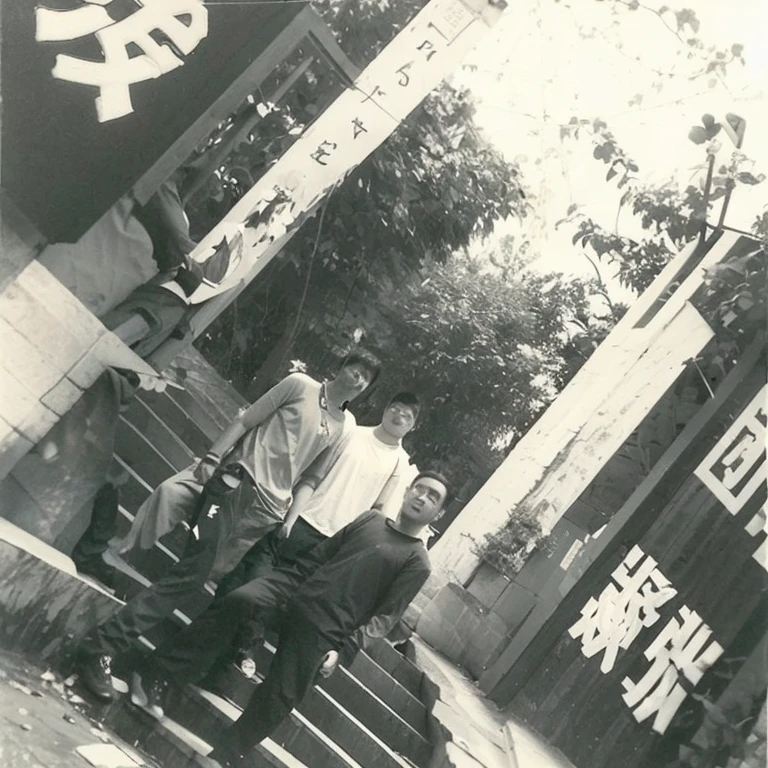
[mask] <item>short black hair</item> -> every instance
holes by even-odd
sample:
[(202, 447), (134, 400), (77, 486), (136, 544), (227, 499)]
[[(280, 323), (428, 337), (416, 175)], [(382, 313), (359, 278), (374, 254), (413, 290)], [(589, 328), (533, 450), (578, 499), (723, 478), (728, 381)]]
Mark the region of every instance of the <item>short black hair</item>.
[(418, 418), (421, 407), (421, 403), (418, 397), (414, 393), (407, 391), (402, 391), (397, 393), (391, 398), (387, 404), (387, 408), (394, 404), (398, 404), (406, 406), (412, 409), (416, 418)]
[(376, 356), (364, 349), (358, 349), (347, 356), (340, 365), (340, 369), (356, 364), (361, 366), (371, 374), (371, 378), (367, 388), (372, 386), (378, 378), (381, 372), (381, 363)]
[(449, 504), (453, 497), (450, 485), (446, 477), (440, 472), (432, 470), (424, 470), (419, 472), (410, 485), (413, 486), (422, 478), (428, 478), (436, 480), (445, 486), (446, 490), (446, 494), (443, 503), (443, 507), (445, 507)]

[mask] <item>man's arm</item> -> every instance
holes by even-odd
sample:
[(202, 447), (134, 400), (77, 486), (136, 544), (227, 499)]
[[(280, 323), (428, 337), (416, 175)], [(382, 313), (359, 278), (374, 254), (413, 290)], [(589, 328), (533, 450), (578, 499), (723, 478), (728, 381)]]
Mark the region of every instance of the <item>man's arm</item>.
[(280, 539), (289, 537), (293, 526), (298, 518), (302, 513), (317, 488), (325, 479), (328, 473), (336, 463), (349, 442), (349, 434), (346, 433), (331, 445), (326, 447), (312, 462), (300, 478), (294, 491), (292, 502), (282, 525), (278, 532)]
[(295, 523), (306, 507), (315, 490), (315, 486), (301, 480), (294, 492), (291, 504), (282, 525), (277, 532), (278, 538), (288, 538)]
[(401, 476), (395, 471), (387, 480), (372, 507), (382, 511), (392, 498), (400, 483)]
[(406, 563), (390, 586), (384, 598), (376, 607), (375, 614), (367, 623), (356, 630), (351, 639), (360, 648), (365, 649), (370, 643), (371, 639), (386, 637), (394, 628), (408, 607), (428, 578), (430, 571), (428, 564), (419, 557), (414, 556)]

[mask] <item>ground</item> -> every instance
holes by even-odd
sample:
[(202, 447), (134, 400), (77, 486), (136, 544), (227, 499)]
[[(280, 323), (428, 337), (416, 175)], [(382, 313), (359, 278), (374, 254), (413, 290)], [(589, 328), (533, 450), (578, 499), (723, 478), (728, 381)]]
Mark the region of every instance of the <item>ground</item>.
[[(113, 768), (136, 768), (140, 766), (158, 768), (157, 764), (134, 750), (115, 736), (102, 728), (92, 714), (94, 706), (88, 701), (58, 673), (36, 667), (28, 662), (7, 654), (0, 654), (0, 767), (5, 768), (87, 768), (93, 764)], [(86, 747), (99, 757), (92, 762), (76, 750)]]

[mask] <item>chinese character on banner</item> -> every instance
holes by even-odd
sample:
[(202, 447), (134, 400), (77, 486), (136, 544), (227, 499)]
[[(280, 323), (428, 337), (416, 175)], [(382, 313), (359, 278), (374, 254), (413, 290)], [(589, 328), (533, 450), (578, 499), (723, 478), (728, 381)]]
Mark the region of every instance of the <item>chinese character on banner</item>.
[(768, 423), (768, 408), (767, 404), (768, 387), (764, 387), (756, 396), (735, 421), (694, 473), (712, 492), (731, 514), (737, 514), (744, 505), (765, 482), (768, 476), (766, 460), (766, 427)]
[(324, 162), (325, 158), (330, 157), (331, 153), (338, 147), (336, 143), (325, 140), (320, 143), (320, 144), (316, 150), (309, 156), (320, 165), (327, 166), (327, 162)]
[(613, 668), (620, 649), (628, 649), (643, 627), (650, 627), (659, 619), (657, 609), (677, 594), (666, 577), (662, 574), (653, 558), (644, 554), (640, 547), (635, 546), (612, 575), (614, 583), (609, 584), (597, 599), (591, 598), (581, 611), (581, 618), (568, 630), (572, 639), (581, 638), (582, 652), (588, 659), (600, 652), (604, 653), (600, 668), (603, 673), (609, 673)]
[(362, 133), (367, 133), (368, 131), (364, 126), (362, 122), (359, 118), (355, 118), (352, 120), (353, 130), (353, 139), (355, 139)]
[[(207, 10), (201, 0), (143, 0), (134, 13), (119, 20), (111, 18), (104, 7), (114, 0), (86, 0), (86, 4), (72, 10), (56, 10), (40, 7), (36, 8), (36, 40), (40, 42), (70, 41), (94, 34), (102, 49), (103, 61), (88, 60), (65, 54), (58, 55), (52, 73), (55, 78), (101, 89), (95, 103), (99, 123), (113, 120), (133, 113), (130, 85), (157, 78), (183, 65), (185, 61), (176, 54), (189, 55), (208, 34)], [(150, 33), (159, 34), (168, 42), (154, 40)], [(130, 55), (130, 48), (140, 48), (141, 55)]]
[(653, 663), (638, 683), (626, 678), (621, 682), (626, 692), (622, 698), (630, 708), (636, 707), (632, 713), (639, 723), (656, 713), (652, 729), (662, 735), (687, 695), (686, 689), (681, 683), (681, 679), (687, 680), (694, 687), (723, 652), (723, 647), (714, 640), (710, 641), (712, 631), (701, 619), (697, 613), (684, 606), (679, 611), (682, 622), (672, 618), (645, 652), (644, 657)]
[(437, 52), (434, 46), (430, 40), (424, 40), (417, 48), (417, 50), (422, 51), (426, 54), (426, 60), (429, 61), (432, 56), (434, 56)]
[(408, 75), (407, 70), (411, 68), (414, 62), (408, 62), (395, 71), (400, 75), (398, 83), (401, 87), (407, 87), (410, 82), (410, 75)]
[(367, 101), (371, 100), (378, 95), (383, 96), (387, 95), (378, 85), (374, 87), (374, 91), (363, 99), (362, 103), (366, 103)]

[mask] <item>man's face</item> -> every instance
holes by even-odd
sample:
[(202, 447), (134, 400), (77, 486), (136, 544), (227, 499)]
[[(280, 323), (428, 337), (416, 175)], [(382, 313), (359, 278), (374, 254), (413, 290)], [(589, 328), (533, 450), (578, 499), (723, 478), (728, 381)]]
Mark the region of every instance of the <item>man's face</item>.
[(422, 477), (412, 484), (405, 495), (401, 513), (408, 520), (424, 525), (428, 525), (436, 519), (442, 511), (447, 492), (445, 485), (436, 479), (428, 477)]
[(369, 385), (374, 375), (364, 366), (358, 363), (343, 366), (337, 375), (336, 380), (342, 391), (344, 400), (351, 400), (365, 390)]
[(394, 438), (400, 439), (414, 428), (416, 421), (416, 415), (415, 410), (411, 406), (399, 403), (391, 403), (384, 411), (382, 418), (382, 425), (385, 431)]

